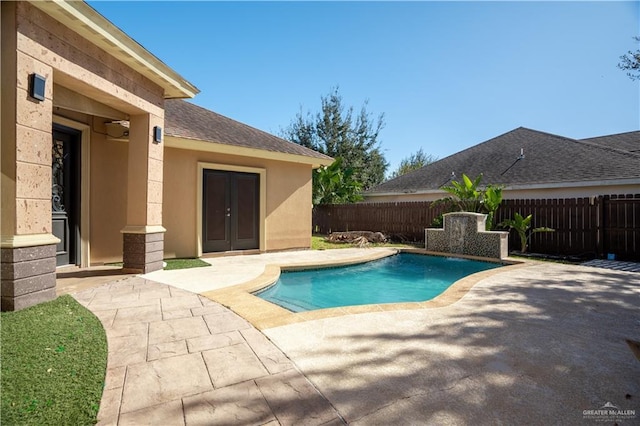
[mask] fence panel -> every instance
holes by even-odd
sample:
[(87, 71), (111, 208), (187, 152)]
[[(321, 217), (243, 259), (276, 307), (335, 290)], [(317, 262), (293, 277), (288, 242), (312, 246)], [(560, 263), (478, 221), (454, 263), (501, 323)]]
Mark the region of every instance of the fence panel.
[[(529, 251), (554, 255), (569, 255), (589, 257), (602, 257), (609, 253), (615, 254), (616, 258), (624, 260), (640, 260), (640, 194), (564, 199), (546, 199), (504, 200), (495, 215), (495, 224), (514, 217), (516, 212), (524, 216), (533, 214), (531, 228), (544, 227), (554, 228), (554, 232), (532, 234), (529, 243)], [(325, 234), (336, 231), (364, 230), (377, 231), (407, 241), (424, 242), (424, 231), (443, 210), (443, 205), (433, 207), (431, 202), (392, 202), (388, 203), (371, 203), (318, 206), (314, 208), (313, 217), (314, 232)], [(515, 232), (511, 232), (509, 239), (510, 250), (520, 250), (520, 240)]]
[(608, 254), (615, 254), (616, 258), (623, 260), (640, 260), (640, 194), (619, 195), (605, 196), (603, 200), (604, 232), (603, 244), (604, 252)]
[(330, 205), (315, 206), (313, 213), (313, 228), (315, 233), (327, 234), (331, 232), (366, 230), (378, 231), (402, 240), (418, 242), (424, 242), (424, 231), (443, 210), (441, 206), (431, 208), (431, 202), (395, 202), (393, 203), (373, 203)]

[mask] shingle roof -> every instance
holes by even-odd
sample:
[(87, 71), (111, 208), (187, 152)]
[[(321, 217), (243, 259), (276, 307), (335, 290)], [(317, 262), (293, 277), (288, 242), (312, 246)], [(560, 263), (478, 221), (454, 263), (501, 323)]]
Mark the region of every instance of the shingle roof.
[(617, 149), (624, 151), (631, 152), (640, 153), (640, 130), (618, 134), (582, 139), (580, 141), (606, 147)]
[(166, 100), (165, 105), (165, 135), (175, 137), (269, 151), (303, 156), (325, 160), (332, 160), (328, 156), (294, 143), (288, 141), (198, 106), (182, 100)]
[[(556, 184), (566, 182), (597, 181), (616, 179), (640, 178), (640, 154), (622, 150), (603, 147), (596, 143), (585, 142), (521, 127), (437, 161), (422, 168), (383, 183), (366, 192), (371, 195), (385, 193), (410, 193), (418, 191), (435, 190), (448, 183), (454, 172), (456, 180), (460, 179), (463, 173), (473, 178), (483, 173), (482, 184), (500, 184), (508, 186), (538, 184)], [(524, 157), (519, 159), (522, 148)]]

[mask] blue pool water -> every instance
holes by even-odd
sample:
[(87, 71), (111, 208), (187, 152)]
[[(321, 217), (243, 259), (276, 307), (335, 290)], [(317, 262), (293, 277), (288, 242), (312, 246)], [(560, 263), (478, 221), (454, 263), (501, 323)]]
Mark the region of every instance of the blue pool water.
[(283, 272), (277, 282), (272, 286), (256, 294), (257, 296), (294, 312), (300, 312), (333, 307), (372, 304), (425, 301), (434, 298), (443, 292), (456, 281), (473, 273), (502, 266), (499, 264), (454, 258), (403, 253), (382, 259), (352, 266), (289, 272)]

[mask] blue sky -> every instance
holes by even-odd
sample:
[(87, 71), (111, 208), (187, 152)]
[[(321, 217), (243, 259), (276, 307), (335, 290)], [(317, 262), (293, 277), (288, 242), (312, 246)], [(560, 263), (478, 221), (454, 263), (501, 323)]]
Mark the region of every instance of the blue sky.
[(279, 135), (300, 110), (316, 113), (320, 108), (320, 98), (338, 85), (345, 105), (358, 109), (368, 99), (368, 111), (376, 116), (384, 112), (386, 125), (380, 136), (381, 146), (392, 171), (402, 159), (422, 148), (426, 153), (442, 158), (520, 126), (576, 138), (584, 138), (640, 129), (640, 81), (633, 82), (616, 66), (621, 55), (640, 46), (632, 37), (640, 35), (640, 2), (218, 2), (90, 1), (93, 7), (201, 90), (194, 103), (263, 130)]

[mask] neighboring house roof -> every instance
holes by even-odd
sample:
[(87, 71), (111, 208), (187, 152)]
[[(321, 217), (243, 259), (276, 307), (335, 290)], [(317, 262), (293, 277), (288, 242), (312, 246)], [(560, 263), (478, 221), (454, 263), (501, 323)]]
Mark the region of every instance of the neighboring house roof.
[(614, 148), (603, 147), (607, 140), (612, 141), (612, 145), (626, 146), (626, 139), (632, 140), (639, 132), (598, 138), (585, 142), (521, 127), (437, 161), (422, 168), (383, 183), (369, 190), (365, 195), (375, 195), (429, 192), (436, 190), (449, 183), (451, 179), (459, 180), (463, 173), (473, 179), (482, 173), (483, 177), (482, 184), (501, 184), (511, 188), (546, 185), (552, 186), (580, 182), (624, 181), (634, 179), (640, 183), (640, 153)]
[(163, 88), (165, 92), (165, 98), (192, 98), (200, 91), (172, 69), (83, 1), (47, 1), (35, 0), (30, 3), (115, 57), (136, 70)]
[[(229, 146), (311, 158), (315, 159), (317, 163), (327, 165), (333, 162), (332, 158), (313, 150), (275, 136), (188, 102), (180, 100), (166, 100), (165, 105), (165, 136), (207, 142), (211, 144), (220, 144)], [(174, 146), (179, 147), (181, 141), (177, 141)]]
[(617, 149), (624, 151), (636, 153), (640, 153), (640, 130), (618, 134), (582, 139), (579, 141), (606, 147)]

